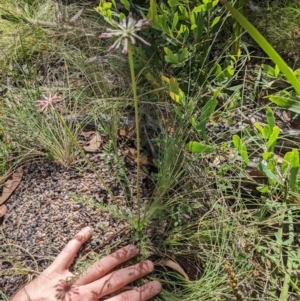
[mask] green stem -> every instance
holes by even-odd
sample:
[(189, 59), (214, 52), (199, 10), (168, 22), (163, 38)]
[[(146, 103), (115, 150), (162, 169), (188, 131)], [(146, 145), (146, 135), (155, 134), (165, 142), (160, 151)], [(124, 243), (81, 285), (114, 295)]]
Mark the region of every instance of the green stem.
[[(233, 21), (233, 38), (234, 40), (232, 46), (232, 54), (234, 55), (238, 55), (240, 47), (241, 37), (243, 29), (243, 28), (240, 24), (235, 18)], [(245, 0), (239, 0), (237, 4), (237, 8), (242, 14), (245, 4)]]
[(67, 125), (66, 124), (64, 120), (61, 116), (57, 111), (55, 111), (56, 115), (57, 115), (68, 134), (74, 144), (86, 161), (91, 170), (95, 173), (98, 179), (102, 184), (110, 196), (114, 201), (114, 202), (118, 202), (117, 201), (115, 197), (110, 189), (107, 185), (104, 180), (94, 167), (92, 163), (86, 155), (82, 148), (79, 144)]
[(135, 76), (133, 55), (131, 43), (128, 43), (128, 59), (130, 68), (131, 78), (132, 88), (134, 100), (135, 118), (136, 129), (137, 147), (137, 171), (136, 182), (137, 194), (136, 194), (138, 210), (138, 228), (140, 231), (141, 213), (140, 194), (139, 189), (140, 189), (139, 185), (139, 181), (140, 175), (139, 177), (140, 165), (140, 135), (139, 116), (138, 99), (137, 92), (137, 88)]
[[(283, 283), (279, 300), (284, 301), (288, 300), (290, 284), (291, 284), (291, 275), (293, 266), (292, 265), (292, 261), (289, 254), (292, 249), (292, 247), (291, 246), (294, 240), (294, 231), (293, 220), (292, 211), (288, 210), (289, 231), (289, 235), (288, 244), (286, 247), (287, 256), (287, 260), (285, 274)], [(285, 207), (287, 206), (286, 202), (284, 202)]]

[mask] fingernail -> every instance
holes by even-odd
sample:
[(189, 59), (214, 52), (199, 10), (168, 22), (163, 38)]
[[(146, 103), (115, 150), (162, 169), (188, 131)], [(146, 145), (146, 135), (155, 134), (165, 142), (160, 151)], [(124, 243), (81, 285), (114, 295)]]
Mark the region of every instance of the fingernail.
[(148, 260), (146, 260), (145, 262), (147, 265), (150, 273), (151, 272), (154, 270), (154, 265), (152, 261)]
[(88, 226), (86, 227), (82, 230), (84, 234), (91, 234), (93, 231), (94, 230), (90, 227)]
[(156, 281), (153, 281), (153, 288), (156, 293), (158, 293), (162, 290), (162, 286), (160, 282)]
[(130, 245), (128, 248), (127, 253), (128, 255), (133, 256), (131, 255), (136, 255), (138, 251), (136, 247), (134, 245)]

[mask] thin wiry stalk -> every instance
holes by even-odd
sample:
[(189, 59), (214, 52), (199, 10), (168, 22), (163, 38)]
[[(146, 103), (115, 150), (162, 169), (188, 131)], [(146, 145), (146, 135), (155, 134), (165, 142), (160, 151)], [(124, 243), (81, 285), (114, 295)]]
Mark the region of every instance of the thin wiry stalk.
[(141, 213), (140, 195), (139, 188), (139, 182), (140, 160), (140, 138), (139, 117), (138, 99), (137, 94), (137, 88), (135, 76), (134, 65), (133, 55), (131, 43), (128, 43), (128, 59), (130, 68), (132, 87), (133, 95), (134, 99), (135, 119), (136, 128), (137, 146), (137, 169), (136, 184), (137, 190), (136, 194), (138, 210), (138, 225), (140, 225)]

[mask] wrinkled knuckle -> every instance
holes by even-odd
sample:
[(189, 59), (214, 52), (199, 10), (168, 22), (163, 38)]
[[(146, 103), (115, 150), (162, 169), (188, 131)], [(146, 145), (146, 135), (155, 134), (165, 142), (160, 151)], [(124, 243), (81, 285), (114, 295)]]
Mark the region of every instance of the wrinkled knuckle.
[(114, 273), (111, 279), (111, 282), (112, 286), (119, 288), (120, 287), (123, 285), (123, 281), (121, 275), (117, 272), (115, 273)]
[(106, 273), (106, 271), (101, 261), (94, 263), (93, 268), (94, 266), (94, 268), (98, 274), (102, 275)]

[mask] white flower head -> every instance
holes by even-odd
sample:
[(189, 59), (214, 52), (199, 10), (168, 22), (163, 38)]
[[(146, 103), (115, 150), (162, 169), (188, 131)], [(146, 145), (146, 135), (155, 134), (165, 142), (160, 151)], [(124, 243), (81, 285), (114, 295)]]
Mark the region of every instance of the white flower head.
[(110, 22), (118, 28), (116, 29), (107, 28), (107, 32), (100, 35), (99, 38), (105, 38), (118, 37), (116, 41), (109, 47), (108, 51), (119, 49), (123, 40), (123, 48), (122, 53), (125, 54), (128, 52), (128, 45), (129, 41), (132, 45), (136, 45), (136, 38), (148, 46), (152, 45), (139, 36), (138, 37), (137, 32), (149, 26), (151, 20), (140, 19), (138, 21), (133, 18), (131, 13), (129, 13), (129, 16), (121, 21), (119, 23), (113, 20)]

